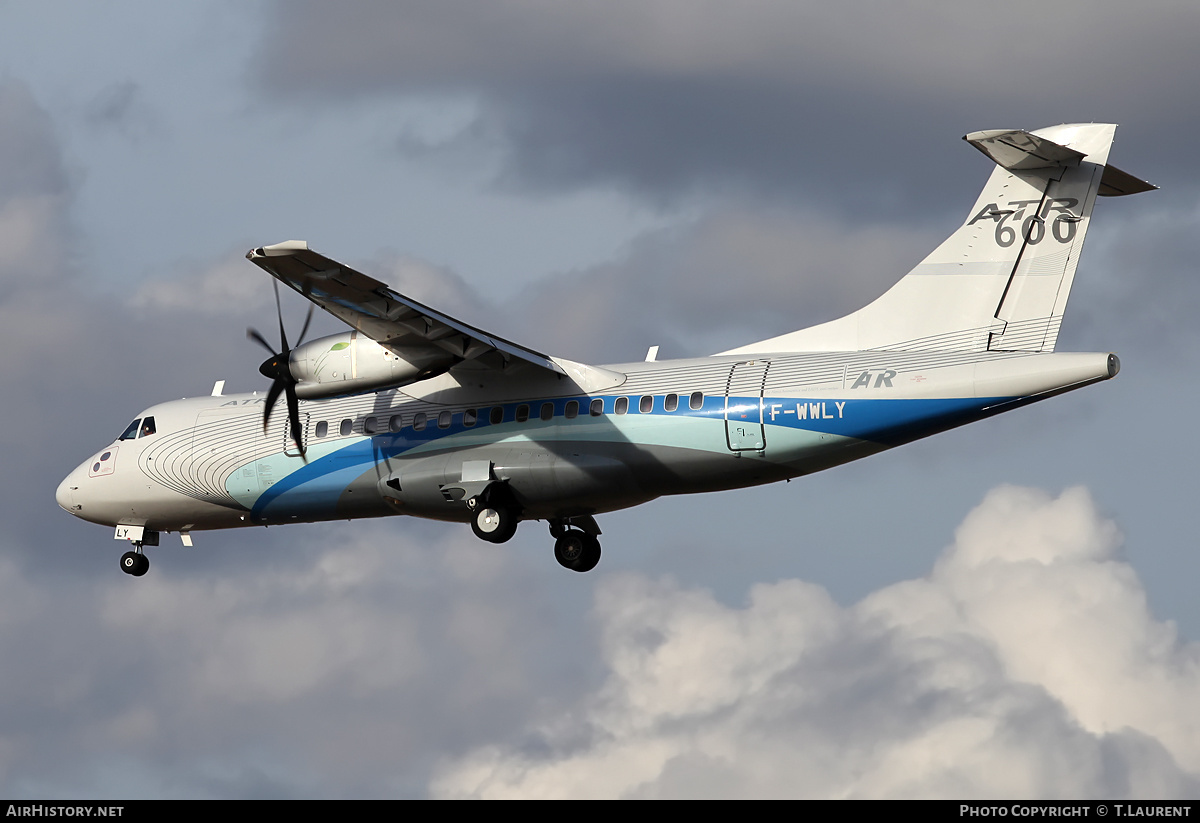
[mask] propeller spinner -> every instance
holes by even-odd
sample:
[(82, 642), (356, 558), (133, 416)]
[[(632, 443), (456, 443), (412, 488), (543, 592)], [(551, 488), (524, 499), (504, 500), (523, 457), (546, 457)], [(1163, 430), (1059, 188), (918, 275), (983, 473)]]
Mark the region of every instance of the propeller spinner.
[[(264, 408), (263, 425), (264, 433), (267, 429), (271, 413), (281, 393), (285, 395), (291, 434), (302, 458), (307, 462), (306, 451), (302, 439), (297, 395), (295, 390), (296, 380), (289, 369), (289, 356), (291, 351), (285, 331), (277, 281), (273, 281), (278, 316), (281, 345), (281, 351), (277, 353), (261, 334), (252, 328), (247, 328), (247, 335), (272, 353), (272, 356), (262, 363), (259, 368), (260, 373), (273, 381), (268, 393)], [(313, 307), (311, 303), (296, 346), (300, 346), (308, 329), (313, 313)]]

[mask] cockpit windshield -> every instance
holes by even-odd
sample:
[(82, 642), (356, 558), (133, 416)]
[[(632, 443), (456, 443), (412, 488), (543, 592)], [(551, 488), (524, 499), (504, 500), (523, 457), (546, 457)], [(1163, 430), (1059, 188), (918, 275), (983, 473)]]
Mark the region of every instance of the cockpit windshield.
[(119, 440), (130, 440), (139, 437), (146, 437), (156, 433), (156, 427), (153, 415), (143, 418), (136, 419), (131, 423), (120, 437)]

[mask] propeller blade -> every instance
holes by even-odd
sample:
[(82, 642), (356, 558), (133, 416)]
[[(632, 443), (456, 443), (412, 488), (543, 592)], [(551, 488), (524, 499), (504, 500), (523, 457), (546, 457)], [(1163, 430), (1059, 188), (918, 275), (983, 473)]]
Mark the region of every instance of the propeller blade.
[(257, 342), (274, 355), (275, 353), (274, 347), (267, 342), (259, 332), (252, 328), (247, 328), (247, 337)]
[(297, 348), (302, 344), (309, 327), (313, 315), (314, 305), (310, 303), (305, 321), (296, 344)]
[(272, 282), (274, 287), (275, 299), (277, 306), (277, 313), (279, 324), (281, 344), (281, 353), (286, 355), (290, 351), (283, 322), (281, 305), (277, 280), (273, 279)]
[(270, 415), (279, 396), (285, 389), (285, 385), (283, 381), (277, 379), (272, 384), (268, 393), (264, 407), (263, 426), (264, 434), (268, 426)]
[[(271, 414), (281, 394), (285, 395), (291, 433), (301, 457), (307, 464), (306, 450), (303, 443), (299, 412), (298, 398), (294, 388), (297, 381), (290, 372), (289, 361), (290, 347), (287, 338), (282, 315), (282, 309), (277, 279), (273, 282), (280, 336), (281, 349), (278, 354), (261, 334), (252, 328), (247, 328), (247, 336), (271, 352), (272, 356), (260, 366), (259, 372), (273, 380), (266, 398), (263, 413), (263, 431), (267, 431)], [(313, 307), (311, 303), (297, 344), (301, 343), (308, 330), (313, 314)]]
[(293, 386), (287, 386), (285, 391), (292, 437), (301, 456), (307, 464), (306, 450), (302, 441), (302, 432), (299, 414), (298, 403), (298, 399)]

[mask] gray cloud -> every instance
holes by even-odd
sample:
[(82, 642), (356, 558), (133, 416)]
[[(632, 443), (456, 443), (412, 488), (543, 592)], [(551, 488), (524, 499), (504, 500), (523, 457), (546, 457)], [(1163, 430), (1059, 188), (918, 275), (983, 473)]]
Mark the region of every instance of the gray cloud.
[(69, 187), (53, 125), (44, 109), (38, 104), (24, 83), (10, 77), (0, 81), (0, 196), (6, 199), (30, 196), (68, 194)]
[(1196, 260), (1189, 239), (1200, 229), (1200, 197), (1194, 192), (1166, 191), (1133, 200), (1101, 203), (1082, 259), (1077, 301), (1074, 296), (1068, 320), (1072, 327), (1063, 342), (1067, 349), (1086, 340), (1137, 356), (1177, 365), (1191, 358), (1200, 342), (1200, 334), (1193, 319), (1200, 310), (1200, 283), (1195, 276)]
[(161, 133), (163, 128), (160, 118), (145, 100), (145, 94), (140, 84), (131, 80), (113, 83), (100, 90), (85, 107), (84, 116), (88, 124), (98, 131), (113, 130), (135, 141), (150, 135)]
[(1137, 574), (1117, 557), (1120, 535), (1081, 488), (1054, 497), (1031, 489), (1000, 486), (970, 514), (928, 578), (890, 585), (849, 608), (838, 607), (823, 589), (796, 579), (754, 587), (744, 608), (725, 606), (704, 591), (633, 575), (609, 578), (597, 591), (596, 613), (608, 677), (604, 684), (540, 726), (540, 746), (491, 745), (444, 766), (432, 783), (436, 795), (497, 797), (1188, 797), (1200, 787), (1200, 749), (1196, 727), (1200, 645), (1179, 643), (1173, 627), (1150, 616)]
[[(671, 502), (605, 518), (605, 566), (581, 580), (553, 566), (544, 529), (528, 523), (504, 549), (478, 545), (464, 528), (409, 520), (200, 534), (193, 552), (166, 538), (149, 577), (135, 582), (115, 570), (120, 544), (53, 505), (57, 480), (150, 402), (207, 392), (216, 378), (239, 390), (263, 386), (247, 324), (274, 336), (271, 284), (233, 247), (195, 261), (153, 262), (161, 278), (105, 296), (106, 262), (93, 254), (69, 277), (71, 189), (52, 121), (22, 84), (10, 81), (0, 102), (0, 209), (17, 203), (0, 243), (0, 266), (21, 288), (0, 295), (0, 377), (6, 385), (0, 446), (10, 469), (1, 499), (0, 652), (21, 664), (0, 669), (0, 780), (9, 794), (245, 797), (419, 795), (439, 760), (438, 791), (543, 790), (554, 764), (604, 762), (642, 794), (772, 793), (795, 764), (819, 786), (846, 784), (849, 759), (879, 743), (878, 792), (964, 794), (980, 785), (1035, 792), (1037, 773), (1120, 795), (1195, 794), (1195, 762), (1154, 716), (1133, 716), (1114, 700), (1194, 711), (1191, 651), (1136, 605), (1140, 582), (1111, 553), (1111, 536), (1079, 501), (1048, 506), (1100, 552), (1057, 563), (1077, 576), (1031, 578), (1037, 613), (1067, 630), (1036, 642), (1110, 678), (1092, 703), (1055, 660), (1025, 657), (1001, 624), (1019, 619), (992, 595), (1013, 592), (1021, 560), (990, 560), (1000, 568), (940, 568), (911, 588), (883, 586), (868, 606), (837, 607), (831, 586), (791, 581), (754, 590), (750, 607), (721, 604), (753, 582), (805, 576), (795, 566), (818, 556), (861, 587), (894, 557), (929, 552), (896, 524), (953, 522), (961, 488), (1039, 472), (1119, 486), (1122, 523), (1164, 539), (1131, 544), (1140, 572), (1184, 589), (1177, 600), (1152, 603), (1195, 624), (1187, 552), (1190, 388), (1148, 408), (1147, 397), (1180, 374), (1147, 343), (1191, 326), (1186, 195), (1144, 225), (1104, 204), (1064, 333), (1091, 349), (1136, 324), (1127, 342), (1145, 362), (1110, 385), (1025, 411), (798, 485)], [(1064, 84), (1098, 107), (1111, 92), (1121, 111), (1156, 115), (1153, 128), (1128, 120), (1116, 162), (1177, 190), (1191, 88), (1178, 88), (1190, 62), (1154, 7), (1125, 24), (1123, 42), (1090, 24), (1006, 54), (991, 15), (962, 78), (925, 58), (955, 45), (855, 29), (865, 48), (852, 53), (827, 21), (799, 34), (768, 14), (780, 37), (725, 20), (714, 34), (704, 16), (663, 6), (526, 7), (507, 33), (488, 5), (474, 28), (455, 29), (462, 6), (410, 6), (417, 48), (408, 86), (394, 80), (396, 12), (381, 4), (374, 19), (343, 11), (327, 30), (304, 29), (327, 12), (297, 6), (260, 53), (297, 78), (271, 75), (272, 91), (305, 96), (305, 119), (333, 124), (333, 95), (451, 92), (481, 98), (478, 135), (508, 145), (508, 184), (528, 190), (614, 183), (660, 199), (700, 186), (742, 191), (689, 223), (641, 237), (616, 261), (549, 277), (518, 297), (401, 253), (347, 261), (430, 305), (532, 346), (590, 361), (626, 359), (662, 342), (665, 356), (697, 354), (827, 318), (871, 299), (946, 233), (987, 173), (987, 164), (956, 137), (968, 128), (1097, 117), (1095, 111), (1061, 114)], [(1078, 608), (1106, 584), (1114, 596), (1088, 614), (1110, 631), (1105, 646), (1086, 632)], [(1017, 496), (995, 528), (1010, 534), (1043, 509)], [(698, 637), (709, 628), (732, 650), (714, 660)], [(782, 193), (803, 205), (748, 205), (759, 192)], [(299, 328), (304, 302), (284, 294), (288, 330)], [(724, 705), (698, 703), (710, 667)], [(971, 612), (959, 635), (950, 630), (945, 604)], [(647, 580), (645, 568), (670, 569), (688, 584)], [(761, 778), (729, 765), (729, 751), (760, 767)], [(1142, 291), (1123, 272), (1155, 266)], [(729, 551), (753, 522), (754, 550)], [(728, 299), (732, 281), (765, 299)], [(787, 659), (771, 664), (763, 647), (778, 642)], [(1091, 69), (1098, 91), (1070, 84)], [(226, 159), (196, 154), (197, 169)], [(997, 590), (970, 590), (972, 574)]]
[(588, 362), (618, 362), (640, 359), (648, 345), (662, 345), (662, 358), (698, 356), (827, 320), (862, 306), (892, 285), (938, 241), (935, 233), (902, 230), (886, 225), (847, 226), (819, 213), (758, 207), (732, 202), (689, 223), (641, 236), (621, 259), (586, 270), (553, 275), (536, 282), (502, 305), (500, 314), (530, 342)]
[(19, 290), (44, 287), (66, 275), (70, 241), (67, 212), (70, 199), (70, 188), (50, 119), (22, 82), (9, 78), (0, 81), (0, 298)]
[[(979, 6), (949, 9), (939, 4), (832, 6), (827, 4), (632, 2), (563, 4), (515, 1), (498, 3), (360, 3), (352, 14), (315, 4), (279, 4), (260, 57), (259, 76), (266, 89), (308, 102), (366, 95), (466, 94), (480, 99), (482, 115), (469, 132), (508, 143), (507, 182), (534, 190), (616, 184), (658, 200), (712, 186), (818, 200), (847, 213), (924, 211), (937, 206), (928, 180), (967, 168), (965, 161), (951, 156), (954, 137), (971, 130), (1004, 125), (1031, 128), (1063, 121), (1110, 119), (1130, 123), (1138, 142), (1165, 154), (1185, 150), (1197, 92), (1189, 80), (1197, 63), (1189, 34), (1200, 13), (1186, 3), (1160, 3), (1132, 10), (1126, 4), (1062, 3), (1055, 9), (1069, 25), (1029, 26), (1044, 10), (1033, 1), (1007, 5), (1005, 16)], [(945, 143), (930, 144), (929, 134), (946, 135)]]
[(285, 566), (247, 566), (231, 575), (190, 574), (178, 559), (158, 564), (154, 586), (141, 586), (117, 573), (96, 580), (38, 586), (7, 559), (0, 563), (4, 632), (0, 634), (0, 650), (9, 661), (25, 661), (0, 673), (6, 699), (0, 709), (0, 783), (9, 794), (64, 796), (64, 787), (93, 796), (310, 797), (414, 795), (437, 757), (464, 749), (474, 740), (514, 735), (535, 707), (560, 704), (583, 672), (562, 654), (578, 643), (577, 620), (548, 620), (540, 575), (458, 530), (365, 525), (352, 531), (294, 530), (281, 540), (260, 535), (255, 544), (301, 557)]

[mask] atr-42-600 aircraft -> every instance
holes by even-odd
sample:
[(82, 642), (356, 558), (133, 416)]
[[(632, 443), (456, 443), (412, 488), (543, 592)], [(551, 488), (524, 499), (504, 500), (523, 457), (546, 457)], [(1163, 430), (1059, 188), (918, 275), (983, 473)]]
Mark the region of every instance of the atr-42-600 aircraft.
[[(60, 506), (79, 518), (110, 526), (134, 547), (120, 559), (124, 572), (142, 576), (149, 566), (142, 547), (158, 545), (159, 532), (178, 532), (189, 546), (192, 531), (402, 514), (470, 523), (477, 537), (497, 543), (510, 539), (521, 520), (547, 521), (559, 563), (578, 572), (592, 569), (600, 558), (596, 514), (644, 503), (659, 496), (746, 487), (804, 475), (1112, 377), (1120, 364), (1110, 353), (1053, 353), (1096, 196), (1129, 194), (1155, 188), (1107, 164), (1115, 125), (1074, 123), (1035, 131), (987, 130), (964, 138), (998, 165), (960, 228), (878, 300), (842, 318), (703, 358), (591, 366), (541, 354), (448, 317), (294, 241), (256, 248), (247, 258), (282, 282), (348, 324), (353, 330), (290, 347), (280, 318), (280, 352), (251, 332), (273, 354), (259, 369), (273, 381), (267, 394), (223, 395), (219, 383), (210, 396), (163, 403), (140, 412), (120, 437), (70, 473), (56, 491)], [(271, 414), (282, 394), (287, 414)]]

